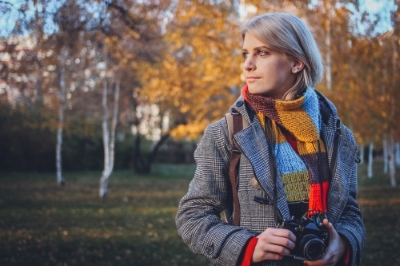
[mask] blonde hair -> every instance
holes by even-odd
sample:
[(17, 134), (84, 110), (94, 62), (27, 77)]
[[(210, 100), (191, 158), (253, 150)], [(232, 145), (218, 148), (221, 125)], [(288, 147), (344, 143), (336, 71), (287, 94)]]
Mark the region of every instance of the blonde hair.
[(283, 99), (289, 100), (293, 99), (304, 91), (308, 87), (313, 87), (322, 80), (324, 70), (323, 61), (318, 47), (313, 36), (305, 23), (296, 16), (286, 13), (271, 13), (253, 17), (242, 26), (241, 33), (243, 41), (246, 33), (250, 33), (262, 42), (268, 45), (271, 49), (303, 62), (304, 67), (301, 71), (297, 73), (297, 78), (294, 86), (287, 91), (283, 97)]

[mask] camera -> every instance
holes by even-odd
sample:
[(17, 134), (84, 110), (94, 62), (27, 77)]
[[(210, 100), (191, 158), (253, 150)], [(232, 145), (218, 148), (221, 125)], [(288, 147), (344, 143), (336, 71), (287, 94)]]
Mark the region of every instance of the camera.
[(328, 244), (329, 238), (329, 233), (325, 226), (324, 226), (322, 222), (325, 217), (321, 214), (317, 214), (307, 218), (303, 216), (300, 220), (292, 218), (283, 222), (279, 227), (289, 230), (295, 234), (296, 238), (295, 248), (291, 252), (290, 256), (294, 258), (294, 259), (314, 261), (319, 259), (323, 256), (325, 248)]

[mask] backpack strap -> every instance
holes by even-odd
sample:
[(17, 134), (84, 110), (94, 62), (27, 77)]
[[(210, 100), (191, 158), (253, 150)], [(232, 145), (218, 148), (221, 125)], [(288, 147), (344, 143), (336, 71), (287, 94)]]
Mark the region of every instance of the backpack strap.
[(243, 119), (242, 115), (236, 110), (232, 108), (231, 112), (226, 114), (225, 116), (228, 126), (229, 140), (231, 144), (232, 148), (229, 167), (229, 178), (231, 186), (232, 191), (233, 203), (233, 225), (239, 225), (240, 221), (240, 207), (238, 195), (238, 167), (241, 155), (241, 152), (234, 141), (233, 135), (242, 130), (243, 128), (248, 126), (248, 123), (246, 119)]
[[(342, 126), (340, 119), (337, 119), (336, 124), (336, 128), (333, 143), (333, 151), (331, 159), (330, 168), (331, 177), (332, 179), (336, 168), (337, 162), (338, 153), (339, 145), (339, 141), (340, 137), (344, 138), (346, 136), (346, 132), (344, 126), (343, 124)], [(357, 158), (356, 161), (357, 163)]]

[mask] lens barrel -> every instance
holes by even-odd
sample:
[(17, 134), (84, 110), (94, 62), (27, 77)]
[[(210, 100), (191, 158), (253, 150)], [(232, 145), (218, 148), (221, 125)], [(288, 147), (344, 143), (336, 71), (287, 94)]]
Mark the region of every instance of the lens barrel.
[(324, 242), (316, 236), (311, 234), (307, 235), (305, 235), (301, 240), (300, 245), (301, 249), (303, 252), (303, 256), (308, 260), (314, 261), (320, 259), (322, 256), (324, 252), (325, 246)]

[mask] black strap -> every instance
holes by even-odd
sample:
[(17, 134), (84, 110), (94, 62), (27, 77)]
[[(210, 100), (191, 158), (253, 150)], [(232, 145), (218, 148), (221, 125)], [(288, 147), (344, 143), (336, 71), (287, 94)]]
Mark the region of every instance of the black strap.
[(232, 150), (229, 168), (229, 177), (232, 189), (232, 194), (234, 206), (233, 213), (233, 225), (240, 225), (240, 207), (238, 195), (237, 180), (238, 182), (238, 167), (240, 159), (241, 153), (236, 144), (233, 140), (233, 135), (243, 129), (242, 117), (240, 113), (235, 110), (237, 112), (231, 112), (233, 120), (232, 145)]
[(336, 122), (336, 126), (334, 138), (333, 142), (333, 146), (334, 148), (332, 154), (330, 166), (330, 170), (331, 180), (333, 177), (337, 162), (338, 151), (339, 145), (339, 140), (341, 135), (345, 135), (345, 130), (341, 123), (340, 119), (339, 118)]
[(271, 145), (267, 145), (269, 146), (270, 160), (270, 164), (271, 174), (273, 178), (273, 186), (274, 184), (273, 193), (274, 218), (275, 223), (277, 226), (282, 223), (282, 218), (279, 211), (278, 212), (277, 201), (278, 198), (277, 193), (277, 169), (276, 162), (274, 154), (275, 144), (275, 137), (273, 133), (271, 120), (266, 117), (264, 117), (267, 128), (266, 127), (265, 132), (267, 139), (267, 141), (271, 141)]

